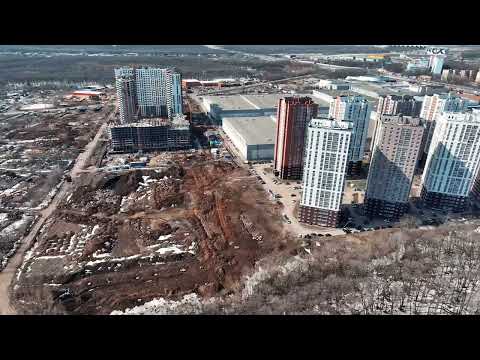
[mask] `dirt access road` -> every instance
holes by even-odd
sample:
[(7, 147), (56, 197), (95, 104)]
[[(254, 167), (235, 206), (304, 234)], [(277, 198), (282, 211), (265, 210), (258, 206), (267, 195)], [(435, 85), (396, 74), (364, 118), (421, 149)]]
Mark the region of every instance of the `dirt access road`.
[[(24, 238), (15, 254), (8, 262), (7, 266), (0, 273), (0, 315), (12, 315), (16, 314), (15, 310), (10, 306), (9, 291), (10, 285), (18, 267), (22, 264), (23, 259), (26, 252), (32, 246), (37, 234), (42, 227), (47, 218), (55, 211), (62, 198), (71, 190), (72, 184), (64, 181), (59, 190), (47, 208), (40, 212), (40, 217), (30, 231), (28, 235)], [(86, 146), (84, 151), (78, 156), (70, 174), (72, 178), (77, 176), (81, 171), (84, 165), (91, 155), (108, 124), (104, 123), (99, 129), (96, 135), (90, 143)], [(113, 111), (108, 118), (109, 119), (116, 113)]]

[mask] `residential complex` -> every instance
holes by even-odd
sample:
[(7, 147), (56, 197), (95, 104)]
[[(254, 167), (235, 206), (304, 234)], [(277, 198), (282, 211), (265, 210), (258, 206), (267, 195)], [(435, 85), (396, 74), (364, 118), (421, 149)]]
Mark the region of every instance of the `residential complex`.
[(369, 217), (382, 216), (389, 219), (399, 218), (408, 208), (408, 201), (417, 160), (420, 151), (424, 130), (420, 119), (401, 115), (383, 115), (380, 119), (374, 143), (372, 157), (367, 182), (367, 188), (365, 196), (365, 212)]
[(437, 119), (422, 179), (422, 198), (427, 205), (433, 208), (446, 209), (457, 211), (464, 209), (477, 174), (480, 162), (480, 112), (474, 110), (470, 112), (459, 113), (443, 112)]
[(362, 161), (364, 156), (365, 144), (367, 139), (370, 117), (372, 109), (372, 104), (361, 96), (338, 96), (331, 104), (329, 113), (329, 117), (332, 117), (338, 121), (346, 121), (352, 123), (352, 137), (349, 149), (348, 164), (347, 173), (351, 174), (360, 172)]
[(478, 70), (469, 69), (445, 69), (444, 71), (443, 69), (441, 76), (441, 80), (446, 81), (455, 80), (459, 80), (474, 81), (478, 75)]
[[(172, 118), (174, 115), (182, 113), (182, 109), (181, 76), (172, 69), (148, 68), (120, 68), (115, 70), (115, 74), (117, 85), (117, 95), (119, 103), (120, 115), (121, 119), (128, 120), (131, 116), (129, 109), (132, 108), (127, 104), (136, 102), (138, 109), (138, 118)], [(129, 90), (125, 92), (126, 83), (127, 81)], [(135, 92), (131, 93), (134, 85)]]
[(351, 123), (337, 121), (333, 119), (322, 118), (310, 120), (307, 130), (307, 138), (305, 150), (305, 163), (303, 171), (303, 191), (299, 211), (299, 218), (301, 222), (322, 226), (337, 227), (341, 217), (341, 206), (345, 181), (348, 153), (351, 140)]
[(276, 135), (274, 159), (274, 169), (280, 178), (285, 179), (300, 179), (303, 172), (304, 153), (305, 143), (306, 127), (311, 119), (317, 116), (318, 109), (318, 105), (314, 103), (312, 99), (308, 97), (287, 97), (279, 100), (277, 114)]

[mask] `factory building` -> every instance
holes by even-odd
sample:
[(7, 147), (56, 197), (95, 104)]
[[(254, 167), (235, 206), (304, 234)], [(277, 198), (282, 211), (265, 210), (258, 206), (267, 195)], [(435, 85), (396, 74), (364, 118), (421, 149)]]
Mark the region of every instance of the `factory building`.
[(422, 178), (422, 198), (427, 206), (440, 209), (450, 209), (454, 211), (462, 211), (465, 207), (479, 169), (480, 161), (480, 111), (474, 110), (470, 112), (458, 113), (451, 113), (445, 112), (438, 116)]
[(191, 147), (190, 129), (189, 124), (182, 115), (177, 115), (171, 120), (162, 118), (152, 119), (145, 119), (139, 122), (129, 123), (110, 127), (110, 132), (113, 152), (122, 153), (143, 151), (164, 150), (174, 150), (187, 149)]
[(422, 150), (422, 157), (428, 153), (435, 125), (435, 120), (438, 115), (443, 112), (464, 112), (467, 108), (469, 101), (460, 97), (450, 94), (435, 94), (431, 96), (425, 96), (420, 114), (421, 118), (426, 120), (425, 125), (426, 128), (424, 146)]
[(349, 151), (347, 173), (350, 174), (358, 174), (361, 170), (362, 162), (364, 155), (365, 146), (368, 134), (369, 124), (372, 108), (372, 104), (364, 98), (360, 96), (339, 96), (330, 104), (329, 116), (338, 121), (346, 121), (352, 123), (352, 137)]
[(341, 122), (325, 118), (311, 119), (307, 129), (307, 141), (305, 151), (305, 162), (303, 172), (303, 191), (299, 211), (299, 220), (304, 223), (330, 227), (337, 227), (341, 219), (341, 208), (346, 172), (348, 155), (351, 137), (351, 124), (347, 122)]
[(303, 172), (303, 167), (306, 129), (310, 120), (318, 115), (318, 105), (314, 103), (312, 99), (308, 97), (287, 97), (279, 100), (276, 127), (274, 166), (275, 173), (282, 179), (301, 179)]
[(424, 129), (420, 119), (399, 115), (383, 115), (380, 119), (374, 143), (371, 163), (367, 180), (367, 187), (365, 197), (365, 212), (369, 217), (380, 216), (389, 219), (396, 219), (403, 215), (408, 209), (408, 201), (413, 179), (416, 164), (420, 151)]
[[(163, 118), (167, 117), (172, 118), (174, 115), (182, 113), (181, 75), (170, 69), (147, 68), (119, 68), (115, 70), (116, 83), (123, 78), (128, 78), (135, 82), (135, 94), (138, 110), (138, 118), (154, 118), (158, 117)], [(122, 86), (117, 86), (117, 99), (124, 101), (134, 101), (128, 100), (121, 94)]]
[(223, 118), (222, 128), (228, 137), (239, 152), (243, 159), (249, 161), (269, 161), (274, 159), (274, 148), (275, 124), (271, 117), (244, 117), (240, 118), (234, 117), (232, 118)]

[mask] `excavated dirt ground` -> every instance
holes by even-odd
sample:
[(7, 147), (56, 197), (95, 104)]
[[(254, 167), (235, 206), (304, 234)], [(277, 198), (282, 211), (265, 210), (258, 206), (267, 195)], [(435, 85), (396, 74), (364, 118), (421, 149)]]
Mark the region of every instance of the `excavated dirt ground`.
[(267, 199), (267, 195), (247, 171), (226, 162), (206, 159), (205, 155), (184, 155), (163, 170), (136, 171), (120, 174), (97, 175), (85, 174), (79, 181), (74, 192), (66, 197), (55, 214), (48, 220), (35, 245), (24, 261), (13, 288), (12, 301), (18, 312), (28, 314), (62, 313), (79, 314), (105, 314), (137, 305), (158, 297), (177, 299), (187, 293), (195, 292), (204, 297), (228, 294), (238, 289), (240, 276), (253, 268), (256, 261), (271, 252), (288, 250), (291, 243), (282, 226), (281, 211), (276, 204)]

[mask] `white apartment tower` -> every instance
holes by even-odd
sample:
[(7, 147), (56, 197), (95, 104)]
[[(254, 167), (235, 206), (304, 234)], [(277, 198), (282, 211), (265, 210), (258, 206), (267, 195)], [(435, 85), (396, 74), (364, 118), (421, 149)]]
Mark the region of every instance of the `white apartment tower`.
[(440, 113), (445, 112), (463, 112), (467, 110), (468, 100), (452, 94), (435, 94), (430, 96), (425, 96), (423, 101), (422, 108), (420, 112), (420, 117), (426, 120), (425, 127), (426, 125), (425, 141), (423, 151), (426, 155), (430, 146), (435, 126), (435, 120)]
[(459, 113), (444, 112), (437, 117), (436, 124), (427, 158), (424, 172), (422, 178), (422, 198), (427, 206), (434, 208), (449, 209), (456, 211), (462, 211), (467, 204), (467, 200), (477, 175), (480, 163), (480, 111), (475, 111)]
[[(172, 118), (174, 115), (182, 113), (181, 76), (172, 69), (148, 68), (120, 68), (115, 70), (116, 81), (123, 77), (127, 76), (134, 79), (135, 83), (136, 97), (139, 118), (153, 118), (157, 117), (166, 118)], [(118, 92), (118, 85), (117, 87), (117, 95), (120, 101), (121, 97)]]
[(303, 174), (303, 192), (300, 204), (299, 216), (300, 222), (322, 226), (337, 227), (341, 216), (341, 206), (344, 188), (349, 149), (351, 140), (351, 123), (337, 121), (333, 119), (320, 118), (311, 120), (307, 129), (307, 134)]
[(352, 126), (352, 138), (349, 150), (347, 173), (358, 173), (361, 168), (361, 164), (364, 156), (366, 140), (368, 133), (369, 122), (372, 109), (372, 104), (361, 96), (337, 96), (331, 103), (329, 111), (329, 117), (331, 117), (338, 121), (342, 121), (351, 122)]

